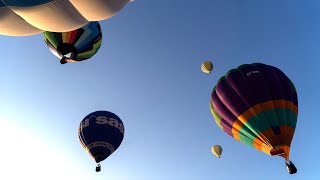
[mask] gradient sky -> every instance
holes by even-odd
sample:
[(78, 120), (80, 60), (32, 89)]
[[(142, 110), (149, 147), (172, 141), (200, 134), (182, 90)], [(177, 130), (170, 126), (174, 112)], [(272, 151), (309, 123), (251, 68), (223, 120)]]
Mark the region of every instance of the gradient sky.
[[(250, 180), (263, 179), (318, 180), (320, 176), (319, 116), (320, 88), (319, 72), (320, 58), (320, 0), (183, 0), (137, 0), (127, 5), (120, 13), (108, 20), (101, 22), (103, 33), (103, 43), (98, 53), (89, 61), (61, 65), (57, 59), (48, 49), (43, 40), (42, 34), (25, 37), (0, 36), (1, 57), (0, 64), (0, 143), (0, 179), (68, 179), (149, 180), (176, 180), (243, 179)], [(229, 70), (242, 64), (260, 62), (278, 67), (289, 76), (295, 85), (298, 93), (299, 107), (298, 123), (291, 147), (291, 159), (299, 169), (296, 175), (288, 175), (282, 158), (269, 156), (233, 139), (218, 128), (210, 112), (209, 103), (211, 91), (218, 79)], [(77, 132), (80, 121), (88, 114), (97, 110), (107, 110), (115, 113), (123, 120), (125, 127), (125, 137), (119, 149), (102, 163), (102, 170), (99, 174), (95, 172), (95, 162), (82, 148), (78, 139)], [(215, 67), (211, 75), (203, 74), (200, 68), (201, 63), (208, 59), (212, 60)], [(211, 153), (211, 145), (219, 144), (225, 149), (220, 160)]]

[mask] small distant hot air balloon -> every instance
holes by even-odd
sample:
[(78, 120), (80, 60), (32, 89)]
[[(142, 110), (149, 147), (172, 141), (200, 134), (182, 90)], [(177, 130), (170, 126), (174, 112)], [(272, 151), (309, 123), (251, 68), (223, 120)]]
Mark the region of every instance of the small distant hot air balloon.
[(219, 158), (221, 157), (222, 151), (222, 147), (219, 145), (215, 145), (213, 146), (212, 146), (211, 150), (213, 154)]
[(243, 143), (272, 156), (277, 155), (285, 159), (288, 170), (290, 174), (296, 173), (297, 169), (289, 159), (291, 142), (293, 137), (297, 121), (298, 109), (298, 102), (297, 93), (294, 85), (290, 79), (278, 68), (260, 63), (244, 64), (235, 69), (230, 70), (227, 74), (220, 79), (212, 91), (210, 105), (211, 112), (218, 126), (226, 133), (235, 139)]
[(64, 64), (68, 62), (77, 62), (89, 59), (90, 58), (97, 53), (101, 45), (102, 39), (102, 35), (100, 25), (98, 22), (91, 22), (79, 29), (67, 32), (44, 32), (44, 39), (48, 47), (52, 53), (60, 59), (60, 64)]
[(211, 61), (206, 61), (202, 63), (201, 68), (204, 73), (210, 74), (213, 69), (213, 65)]
[(105, 111), (97, 111), (92, 113), (91, 113), (84, 118), (81, 122), (78, 131), (78, 135), (80, 142), (83, 147), (97, 163), (96, 172), (99, 172), (101, 169), (100, 162), (104, 160), (110, 156), (120, 145), (124, 137), (124, 127), (123, 123), (119, 117), (115, 114), (111, 112)]

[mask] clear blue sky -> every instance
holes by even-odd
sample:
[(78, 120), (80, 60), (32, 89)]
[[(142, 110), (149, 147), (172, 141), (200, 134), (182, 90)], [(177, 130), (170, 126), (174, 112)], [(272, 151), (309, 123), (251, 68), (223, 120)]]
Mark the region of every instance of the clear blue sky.
[[(1, 57), (0, 64), (0, 142), (1, 140), (0, 157), (1, 179), (18, 179), (22, 174), (25, 179), (92, 179), (125, 180), (176, 180), (243, 179), (250, 180), (263, 179), (318, 180), (320, 176), (319, 116), (320, 88), (319, 72), (320, 58), (320, 0), (201, 0), (197, 1), (185, 0), (139, 0), (129, 4), (118, 14), (109, 20), (101, 22), (103, 33), (103, 41), (101, 49), (90, 61), (61, 65), (55, 56), (47, 49), (41, 34), (27, 37), (16, 37), (0, 36)], [(237, 141), (228, 136), (217, 127), (210, 113), (209, 106), (210, 93), (219, 78), (229, 70), (242, 64), (255, 62), (266, 63), (282, 69), (293, 81), (298, 91), (299, 109), (298, 122), (291, 148), (291, 158), (299, 170), (295, 175), (288, 175), (282, 158), (269, 156)], [(123, 120), (125, 127), (125, 137), (119, 149), (102, 163), (102, 170), (99, 174), (94, 171), (95, 163), (82, 148), (77, 137), (78, 124), (87, 114), (97, 110), (106, 110), (114, 112)], [(201, 72), (200, 66), (203, 61), (211, 58), (215, 67), (211, 75), (207, 75)], [(211, 153), (210, 147), (219, 143), (224, 150), (221, 160), (217, 158)], [(16, 164), (16, 171), (11, 168)]]

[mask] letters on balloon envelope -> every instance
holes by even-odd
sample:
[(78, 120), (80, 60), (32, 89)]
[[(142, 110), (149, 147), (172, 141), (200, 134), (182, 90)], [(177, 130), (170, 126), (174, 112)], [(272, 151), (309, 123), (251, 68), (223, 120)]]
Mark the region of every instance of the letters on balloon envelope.
[(124, 137), (124, 126), (122, 120), (115, 114), (111, 112), (105, 111), (97, 111), (92, 113), (91, 113), (84, 118), (81, 122), (78, 131), (78, 135), (80, 142), (83, 147), (95, 160), (98, 163), (104, 160), (112, 154), (120, 145)]

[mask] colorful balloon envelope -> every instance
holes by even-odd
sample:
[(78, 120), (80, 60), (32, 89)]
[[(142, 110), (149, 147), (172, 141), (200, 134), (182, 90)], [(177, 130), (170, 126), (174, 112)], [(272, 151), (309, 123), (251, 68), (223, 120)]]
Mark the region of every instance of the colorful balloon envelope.
[(102, 34), (100, 24), (97, 22), (91, 22), (81, 28), (68, 32), (63, 32), (59, 33), (55, 32), (44, 32), (44, 39), (47, 45), (51, 52), (59, 58), (62, 65), (63, 64), (69, 62), (77, 62), (89, 59), (90, 58), (97, 53), (101, 45), (102, 39)]
[(124, 127), (123, 123), (119, 117), (115, 114), (111, 112), (107, 111), (97, 111), (91, 113), (84, 118), (81, 122), (78, 131), (78, 135), (80, 142), (83, 147), (98, 164), (97, 168), (101, 168), (99, 163), (109, 157), (120, 145), (124, 137)]
[(98, 21), (108, 19), (120, 11), (130, 0), (28, 0), (0, 0), (0, 34), (12, 36), (26, 36), (40, 33), (44, 31), (61, 32), (71, 31), (82, 27), (91, 21)]
[(213, 146), (212, 146), (211, 150), (213, 154), (219, 158), (221, 157), (222, 151), (222, 147), (219, 145), (215, 145)]
[(289, 160), (291, 142), (293, 137), (297, 121), (298, 109), (298, 104), (297, 93), (294, 85), (290, 79), (279, 69), (272, 66), (259, 63), (241, 65), (236, 69), (230, 70), (227, 74), (220, 79), (212, 91), (210, 105), (211, 112), (218, 126), (226, 133), (235, 139), (243, 143), (253, 147), (269, 155), (278, 155)]
[(211, 61), (206, 61), (202, 63), (201, 66), (201, 70), (205, 73), (210, 74), (213, 69), (213, 65)]

